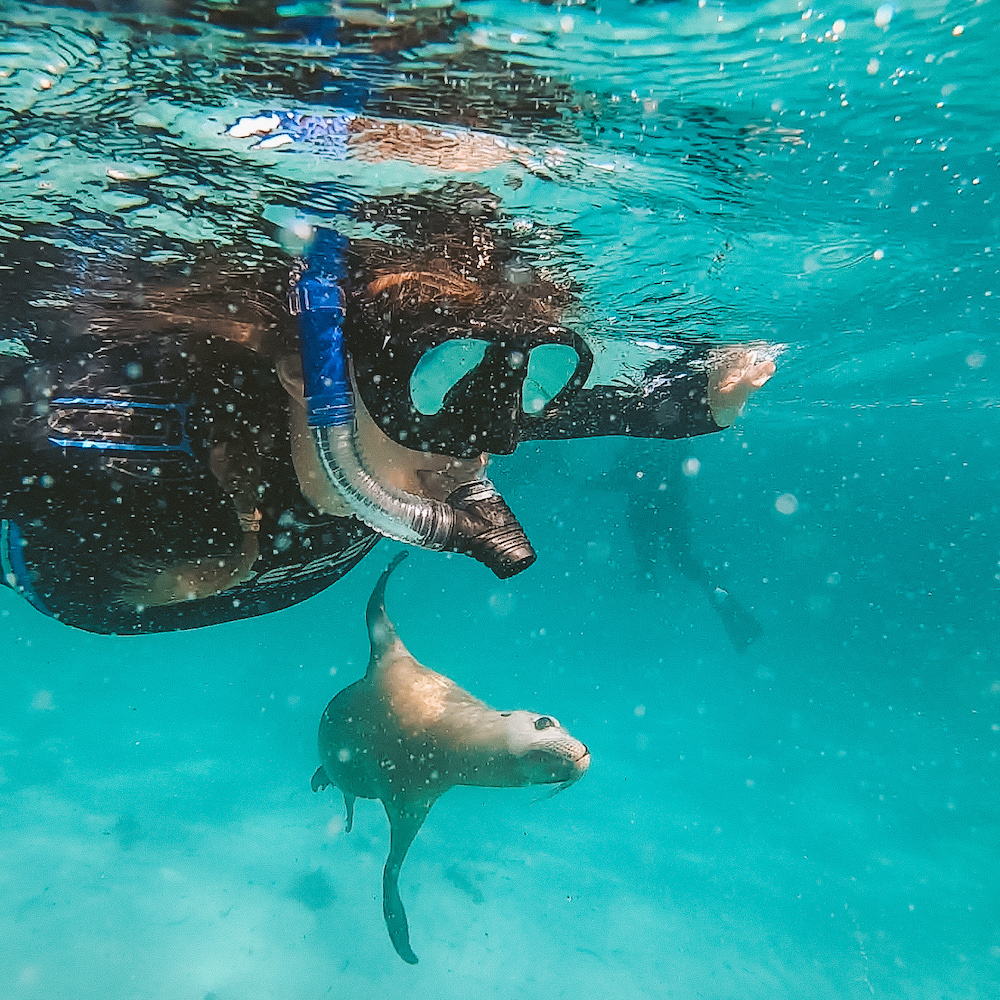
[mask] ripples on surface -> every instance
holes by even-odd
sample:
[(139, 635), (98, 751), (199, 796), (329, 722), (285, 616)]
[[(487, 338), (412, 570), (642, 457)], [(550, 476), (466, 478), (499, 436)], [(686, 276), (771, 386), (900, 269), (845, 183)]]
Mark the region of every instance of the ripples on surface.
[[(518, 166), (481, 177), (500, 193), (510, 217), (526, 217), (554, 235), (529, 250), (536, 261), (582, 287), (585, 326), (602, 337), (667, 337), (710, 330), (724, 338), (767, 337), (810, 349), (790, 356), (788, 374), (819, 392), (850, 357), (861, 382), (878, 372), (886, 346), (873, 318), (891, 310), (926, 343), (953, 329), (955, 315), (979, 321), (990, 304), (994, 232), (982, 210), (995, 191), (995, 102), (983, 67), (996, 16), (993, 7), (925, 3), (900, 12), (880, 28), (867, 7), (739, 6), (658, 4), (567, 7), (487, 2), (451, 7), (345, 8), (335, 20), (324, 3), (273, 8), (267, 4), (143, 5), (126, 5), (116, 14), (5, 4), (0, 46), (0, 100), (4, 109), (2, 217), (5, 232), (30, 234), (41, 223), (70, 224), (58, 239), (117, 226), (186, 245), (232, 245), (244, 253), (274, 246), (276, 222), (304, 211), (324, 216), (373, 193), (440, 182), (416, 168), (344, 164), (305, 152), (253, 152), (222, 134), (235, 117), (274, 107), (359, 107), (377, 115), (472, 127), (518, 139), (540, 155), (557, 146), (560, 164), (532, 173)], [(956, 385), (922, 381), (903, 364), (887, 388), (892, 398), (933, 398)]]

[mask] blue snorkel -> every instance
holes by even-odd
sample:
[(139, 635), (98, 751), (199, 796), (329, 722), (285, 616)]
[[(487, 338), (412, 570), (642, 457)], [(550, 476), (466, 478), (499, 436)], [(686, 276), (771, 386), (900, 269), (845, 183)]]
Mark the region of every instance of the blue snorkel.
[(519, 523), (488, 479), (476, 479), (457, 488), (443, 502), (385, 485), (367, 467), (358, 441), (350, 359), (344, 338), (347, 240), (330, 230), (318, 230), (304, 268), (293, 275), (289, 293), (290, 312), (298, 316), (300, 349), (308, 422), (325, 476), (358, 519), (389, 538), (426, 548), (465, 552), (487, 565), (501, 578), (511, 577), (533, 563), (536, 556)]
[(298, 314), (300, 350), (309, 427), (318, 428), (353, 424), (354, 419), (354, 404), (350, 381), (349, 365), (344, 338), (345, 303), (343, 289), (346, 270), (344, 258), (347, 242), (344, 238), (328, 230), (318, 230), (311, 251), (307, 269), (300, 274), (291, 291), (293, 314)]

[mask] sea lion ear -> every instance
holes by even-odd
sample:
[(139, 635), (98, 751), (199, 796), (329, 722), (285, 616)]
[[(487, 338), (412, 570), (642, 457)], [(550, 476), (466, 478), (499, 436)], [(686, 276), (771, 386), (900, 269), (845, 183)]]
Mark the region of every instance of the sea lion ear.
[(389, 652), (396, 643), (400, 641), (393, 625), (387, 615), (385, 607), (385, 588), (388, 578), (408, 553), (404, 551), (396, 555), (377, 581), (367, 605), (366, 618), (371, 646), (371, 655), (368, 670), (370, 675), (377, 667), (385, 654)]

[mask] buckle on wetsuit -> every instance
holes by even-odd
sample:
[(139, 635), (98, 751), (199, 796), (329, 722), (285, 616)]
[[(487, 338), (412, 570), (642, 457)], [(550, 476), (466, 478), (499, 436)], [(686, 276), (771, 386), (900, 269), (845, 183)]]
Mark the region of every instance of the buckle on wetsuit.
[(56, 447), (90, 449), (112, 452), (173, 453), (193, 455), (186, 431), (189, 403), (141, 402), (129, 399), (72, 397), (59, 397), (51, 401), (48, 417), (49, 443)]

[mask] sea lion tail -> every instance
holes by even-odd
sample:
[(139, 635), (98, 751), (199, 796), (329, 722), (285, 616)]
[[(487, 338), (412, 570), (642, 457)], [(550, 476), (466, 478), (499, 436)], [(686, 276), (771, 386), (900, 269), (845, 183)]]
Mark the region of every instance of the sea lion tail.
[(398, 888), (398, 878), (403, 861), (414, 838), (421, 826), (432, 803), (410, 803), (402, 807), (396, 801), (383, 801), (390, 822), (391, 836), (390, 851), (385, 864), (383, 876), (383, 913), (390, 939), (397, 954), (408, 964), (418, 964), (418, 959), (410, 946), (408, 923)]
[(396, 555), (376, 583), (366, 608), (366, 619), (371, 645), (371, 657), (368, 669), (370, 673), (379, 660), (381, 655), (398, 637), (385, 609), (385, 587), (389, 577), (408, 553), (404, 550)]
[(383, 912), (392, 945), (399, 957), (409, 964), (414, 965), (420, 961), (410, 946), (408, 924), (404, 908), (398, 890), (398, 868), (392, 872), (387, 861), (383, 881)]

